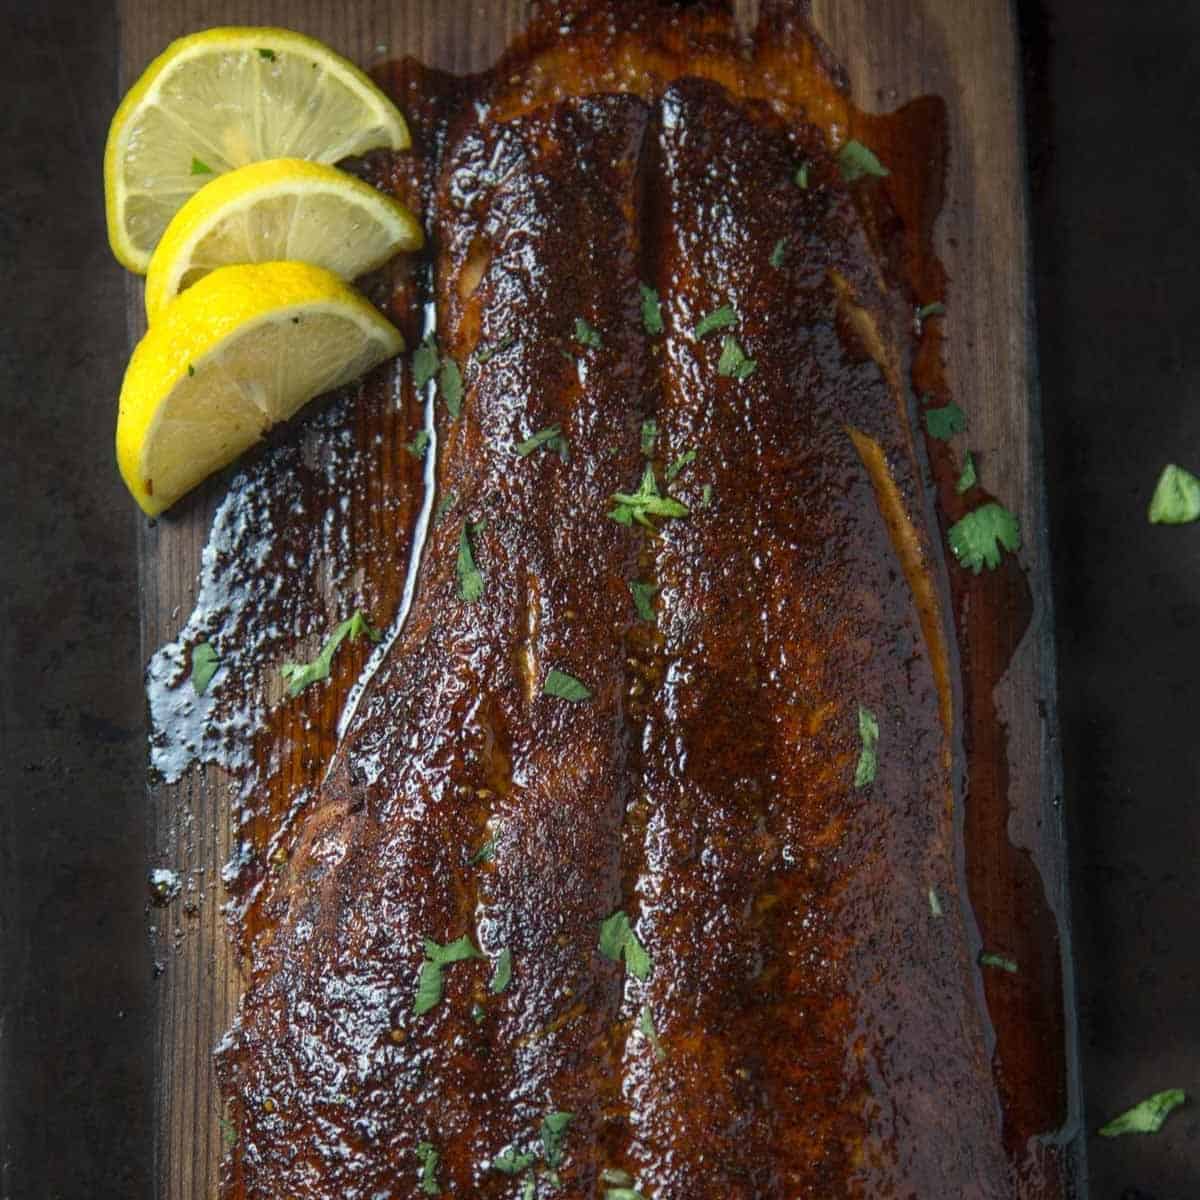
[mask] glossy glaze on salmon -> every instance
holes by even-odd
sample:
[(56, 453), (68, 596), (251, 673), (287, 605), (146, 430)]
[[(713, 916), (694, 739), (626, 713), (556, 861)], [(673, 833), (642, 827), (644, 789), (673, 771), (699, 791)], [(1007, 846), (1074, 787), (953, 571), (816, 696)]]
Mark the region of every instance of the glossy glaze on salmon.
[[(257, 941), (239, 1021), (220, 1053), (219, 1072), (238, 1139), (227, 1162), (226, 1195), (248, 1200), (410, 1196), (711, 1198), (1013, 1196), (1015, 1185), (1005, 1153), (954, 826), (955, 689), (937, 541), (930, 536), (903, 368), (912, 310), (888, 291), (857, 197), (832, 155), (841, 94), (820, 53), (781, 6), (765, 19), (757, 60), (740, 52), (721, 16), (669, 17), (660, 6), (581, 5), (464, 93), (454, 115), (426, 137), (438, 341), (467, 384), (459, 417), (439, 403), (435, 451), (438, 504), (408, 621), (365, 693), (269, 906), (277, 920)], [(611, 519), (614, 493), (635, 493), (647, 469), (687, 513), (652, 518), (653, 530)], [(426, 938), (444, 946), (466, 936), (483, 954), (445, 966), (440, 1001), (416, 1012)], [(601, 953), (602, 923), (623, 911), (648, 962)], [(862, 708), (879, 719), (878, 774), (856, 787)], [(545, 694), (551, 670), (582, 682), (587, 700)], [(463, 599), (464, 542), (484, 580), (478, 599)], [(520, 456), (517, 444), (554, 426), (563, 440)], [(697, 337), (699, 322), (727, 307), (733, 323)], [(629, 584), (645, 585), (655, 619), (641, 616)]]

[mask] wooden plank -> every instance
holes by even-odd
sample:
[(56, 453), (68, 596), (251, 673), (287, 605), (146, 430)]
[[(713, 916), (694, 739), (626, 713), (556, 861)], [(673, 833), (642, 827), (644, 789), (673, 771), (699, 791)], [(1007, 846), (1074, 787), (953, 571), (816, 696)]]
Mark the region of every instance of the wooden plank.
[[(951, 150), (946, 207), (937, 231), (938, 250), (951, 278), (945, 341), (950, 388), (971, 415), (971, 443), (992, 491), (1021, 514), (1026, 534), (1024, 556), (1034, 593), (1033, 622), (996, 694), (1009, 754), (1008, 811), (989, 810), (987, 827), (973, 831), (973, 854), (1002, 864), (970, 879), (985, 942), (1002, 947), (1024, 965), (1037, 964), (1014, 1001), (991, 988), (987, 997), (1001, 1029), (1002, 1066), (1033, 1061), (1053, 1025), (1059, 963), (1052, 946), (1047, 960), (1044, 927), (1024, 910), (1031, 904), (1066, 913), (1052, 739), (1053, 691), (1038, 419), (1031, 354), (1026, 198), (1015, 17), (1006, 2), (964, 5), (958, 0), (899, 0), (884, 6), (866, 0), (813, 0), (815, 23), (847, 70), (859, 105), (885, 111), (930, 92), (946, 99)], [(185, 873), (190, 916), (167, 909), (154, 934), (155, 955), (166, 965), (158, 994), (157, 1193), (165, 1200), (191, 1200), (215, 1195), (220, 1142), (211, 1050), (231, 1022), (239, 987), (236, 961), (226, 935), (219, 875), (232, 850), (226, 780), (213, 768), (151, 790), (149, 813), (155, 860)], [(124, 86), (176, 35), (216, 24), (281, 24), (313, 34), (367, 67), (407, 53), (455, 72), (485, 68), (523, 24), (524, 0), (354, 0), (122, 0), (122, 82)], [(180, 517), (144, 527), (140, 546), (143, 657), (174, 636), (195, 601), (197, 570), (217, 497), (214, 492)], [(1070, 1123), (1057, 1097), (1035, 1118), (1042, 1133)], [(131, 338), (142, 333), (140, 283), (131, 280), (129, 300)], [(752, 20), (754, 5), (746, 2), (740, 15)], [(1046, 895), (1031, 864), (1041, 869)]]

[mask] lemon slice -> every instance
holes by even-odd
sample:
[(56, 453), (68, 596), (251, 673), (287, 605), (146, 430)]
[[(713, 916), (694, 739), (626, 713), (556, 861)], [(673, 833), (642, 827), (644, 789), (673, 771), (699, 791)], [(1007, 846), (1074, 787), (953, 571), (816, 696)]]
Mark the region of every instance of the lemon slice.
[(108, 234), (114, 254), (129, 269), (143, 274), (159, 237), (182, 203), (215, 175), (266, 158), (293, 157), (332, 162), (376, 148), (405, 149), (410, 143), (408, 128), (396, 107), (358, 68), (315, 39), (282, 28), (214, 28), (177, 40), (152, 62), (122, 101), (109, 129), (104, 165)]
[(118, 466), (129, 490), (146, 513), (156, 516), (212, 472), (231, 462), (278, 422), (287, 419), (313, 397), (350, 381), (404, 348), (401, 336), (368, 302), (332, 272), (303, 263), (277, 262), (216, 268), (166, 307), (135, 349), (125, 375), (120, 397), (116, 439)]
[(216, 267), (238, 263), (298, 260), (330, 269), (348, 281), (377, 268), (399, 250), (413, 251), (423, 244), (421, 227), (406, 207), (367, 184), (334, 167), (298, 159), (279, 159), (249, 164), (212, 180), (186, 201), (172, 219), (151, 258), (146, 278), (145, 300), (148, 318), (152, 323), (166, 304), (177, 294)]

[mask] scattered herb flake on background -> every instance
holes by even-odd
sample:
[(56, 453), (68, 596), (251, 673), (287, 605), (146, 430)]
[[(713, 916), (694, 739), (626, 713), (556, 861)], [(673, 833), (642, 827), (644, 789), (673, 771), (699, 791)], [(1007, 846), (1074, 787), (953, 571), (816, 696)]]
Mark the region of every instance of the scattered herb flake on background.
[(861, 142), (852, 139), (843, 146), (837, 156), (839, 168), (845, 181), (850, 183), (866, 176), (887, 177), (890, 173), (873, 152)]
[(537, 1156), (529, 1152), (518, 1152), (510, 1147), (499, 1154), (492, 1162), (492, 1168), (505, 1174), (512, 1175), (517, 1175), (531, 1167), (536, 1161)]
[(978, 958), (979, 966), (1000, 970), (1010, 974), (1017, 974), (1019, 970), (1018, 965), (1015, 961), (1005, 956), (989, 951), (981, 951)]
[(627, 970), (638, 979), (643, 981), (648, 977), (652, 963), (649, 955), (636, 936), (627, 915), (620, 909), (601, 922), (598, 947), (602, 955), (612, 961), (617, 962), (623, 958)]
[(961, 472), (955, 487), (956, 493), (960, 495), (964, 494), (978, 483), (977, 471), (972, 453), (968, 450), (965, 455)]
[(446, 966), (471, 959), (480, 959), (484, 957), (467, 934), (450, 943), (443, 945), (427, 938), (423, 941), (425, 958), (421, 965), (413, 1011), (415, 1015), (423, 1015), (440, 1003), (443, 993), (443, 970)]
[(861, 788), (874, 782), (877, 772), (877, 748), (879, 736), (879, 727), (877, 719), (872, 711), (858, 704), (858, 725), (861, 747), (854, 778), (854, 788)]
[(640, 619), (651, 624), (655, 623), (655, 615), (652, 603), (652, 599), (659, 589), (657, 585), (648, 584), (636, 581), (629, 581), (628, 586), (633, 598), (636, 611)]
[(441, 1195), (443, 1190), (436, 1181), (440, 1155), (436, 1148), (430, 1143), (424, 1141), (418, 1144), (416, 1152), (421, 1161), (420, 1186), (422, 1193), (428, 1195)]
[(721, 355), (718, 364), (718, 375), (743, 380), (753, 375), (757, 368), (756, 360), (748, 358), (736, 338), (729, 334), (723, 338)]
[(774, 268), (778, 269), (782, 267), (785, 259), (788, 240), (786, 237), (780, 239), (776, 242), (769, 258), (769, 264)]
[(573, 702), (580, 702), (589, 700), (592, 696), (590, 690), (576, 678), (555, 668), (551, 668), (546, 677), (543, 686), (543, 695), (564, 699)]
[(440, 358), (435, 335), (429, 334), (412, 354), (412, 362), (413, 384), (417, 390), (423, 389), (437, 374)]
[(808, 189), (809, 185), (809, 175), (810, 163), (806, 160), (797, 167), (792, 177), (795, 184), (802, 189)]
[(647, 464), (638, 491), (632, 494), (614, 493), (611, 498), (614, 508), (606, 515), (620, 524), (628, 526), (635, 521), (653, 530), (649, 517), (679, 518), (688, 516), (690, 512), (687, 506), (672, 497), (660, 495), (652, 464)]
[(274, 62), (276, 59), (276, 54), (274, 50), (269, 48), (258, 48), (258, 54), (263, 60)]
[(583, 318), (575, 318), (574, 339), (580, 344), (586, 347), (596, 349), (603, 345), (600, 333)]
[(1186, 1093), (1180, 1089), (1171, 1089), (1154, 1094), (1116, 1117), (1098, 1130), (1100, 1136), (1112, 1138), (1129, 1134), (1153, 1134), (1160, 1130), (1170, 1113), (1187, 1101)]
[(942, 407), (924, 410), (925, 427), (932, 437), (945, 441), (966, 429), (966, 416), (962, 409), (954, 402)]
[(693, 331), (694, 340), (700, 340), (708, 334), (722, 328), (734, 325), (738, 319), (734, 310), (731, 305), (724, 305), (709, 313), (698, 322)]
[(410, 455), (419, 460), (424, 458), (430, 443), (430, 433), (426, 430), (421, 430), (414, 437), (411, 442), (404, 443), (403, 447)]
[(697, 456), (697, 452), (694, 447), (685, 452), (675, 459), (673, 463), (667, 468), (665, 477), (667, 482), (671, 482), (689, 465), (694, 462)]
[(516, 453), (522, 457), (527, 457), (539, 448), (545, 446), (562, 454), (567, 448), (567, 443), (561, 432), (561, 426), (556, 424), (539, 431), (516, 446)]
[(515, 343), (516, 338), (509, 336), (496, 343), (477, 346), (474, 356), (478, 364), (484, 365), (497, 355), (507, 349)]
[(932, 916), (936, 918), (940, 918), (945, 914), (937, 892), (933, 885), (928, 888), (928, 896), (929, 904)]
[(549, 1167), (555, 1168), (562, 1164), (565, 1155), (563, 1144), (569, 1125), (574, 1119), (574, 1114), (570, 1112), (552, 1112), (543, 1119), (541, 1133), (545, 1161)]
[(650, 1044), (657, 1059), (661, 1061), (667, 1056), (658, 1036), (654, 1025), (651, 1007), (647, 1004), (642, 1007), (639, 1017), (638, 1029)]
[(468, 865), (477, 865), (483, 863), (494, 861), (497, 842), (495, 835), (486, 840), (474, 854), (468, 859)]
[(210, 166), (197, 157), (193, 157), (191, 162), (190, 173), (192, 175), (213, 174), (214, 172)]
[(221, 664), (214, 647), (206, 640), (193, 647), (191, 655), (191, 681), (196, 696), (204, 693)]
[(644, 284), (640, 284), (641, 306), (641, 312), (643, 324), (646, 333), (652, 336), (660, 334), (664, 331), (664, 325), (661, 313), (661, 305), (658, 292), (654, 289)]
[(645, 1196), (637, 1190), (627, 1187), (610, 1187), (606, 1189), (604, 1194), (605, 1200), (646, 1200)]
[(438, 377), (439, 392), (445, 401), (449, 415), (456, 420), (461, 412), (463, 393), (463, 384), (460, 369), (453, 358), (447, 357), (442, 360)]
[(658, 433), (657, 424), (654, 420), (646, 420), (641, 427), (641, 453), (648, 458), (653, 456), (654, 448)]
[(918, 308), (916, 315), (918, 322), (923, 322), (933, 317), (945, 315), (946, 311), (945, 305), (940, 301), (935, 301)]
[(288, 685), (289, 695), (294, 697), (313, 683), (329, 678), (333, 656), (341, 643), (348, 637), (353, 642), (364, 636), (376, 643), (382, 640), (382, 633), (368, 622), (360, 611), (356, 610), (352, 617), (337, 626), (316, 658), (308, 664), (286, 663), (281, 667), (281, 673)]
[(473, 603), (482, 596), (484, 588), (484, 582), (482, 574), (476, 565), (471, 544), (468, 523), (464, 521), (460, 535), (457, 562), (458, 589), (460, 598), (467, 603)]
[(1021, 544), (1019, 520), (999, 503), (990, 502), (969, 513), (949, 529), (948, 538), (952, 552), (962, 565), (978, 575), (984, 566), (994, 570), (999, 566), (1005, 550), (1016, 553)]
[(1156, 524), (1183, 524), (1192, 522), (1200, 518), (1200, 479), (1190, 472), (1173, 464), (1168, 464), (1164, 469), (1156, 485), (1149, 508), (1149, 522)]
[(488, 986), (491, 993), (500, 994), (508, 987), (512, 977), (512, 953), (510, 948), (506, 947), (501, 950), (497, 960), (494, 972)]

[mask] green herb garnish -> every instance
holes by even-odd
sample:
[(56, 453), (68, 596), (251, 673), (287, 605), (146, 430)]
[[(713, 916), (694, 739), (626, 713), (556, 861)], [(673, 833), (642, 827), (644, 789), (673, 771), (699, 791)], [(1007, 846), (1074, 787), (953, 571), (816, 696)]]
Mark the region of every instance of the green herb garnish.
[(195, 694), (200, 695), (204, 693), (221, 664), (214, 648), (209, 642), (205, 641), (194, 646), (191, 653), (191, 670), (190, 677)]
[(421, 965), (413, 1011), (415, 1015), (423, 1015), (440, 1003), (443, 993), (443, 971), (446, 966), (472, 959), (481, 959), (485, 956), (478, 950), (467, 934), (444, 946), (428, 938), (423, 941), (425, 958)]
[(574, 337), (579, 344), (589, 348), (597, 349), (602, 346), (602, 338), (598, 331), (582, 318), (575, 318)]
[(422, 389), (437, 375), (440, 359), (435, 334), (429, 334), (412, 354), (413, 385), (418, 390)]
[(628, 586), (634, 600), (635, 608), (640, 619), (653, 624), (655, 620), (655, 614), (652, 603), (652, 599), (659, 589), (657, 585), (648, 584), (637, 581), (629, 581)]
[(604, 1196), (606, 1200), (646, 1200), (645, 1196), (635, 1189), (628, 1187), (610, 1187), (605, 1189)]
[(945, 315), (946, 311), (945, 305), (940, 301), (936, 301), (925, 305), (917, 309), (916, 315), (918, 322), (923, 322), (932, 317)]
[(420, 430), (409, 443), (403, 443), (403, 449), (419, 460), (424, 458), (430, 443), (430, 433), (426, 430)]
[(458, 591), (461, 599), (468, 603), (473, 603), (481, 597), (484, 587), (484, 579), (475, 562), (469, 534), (475, 530), (469, 528), (469, 523), (464, 521), (460, 535), (457, 562)]
[(1173, 464), (1168, 464), (1163, 470), (1155, 488), (1148, 512), (1150, 522), (1156, 524), (1183, 524), (1192, 522), (1200, 518), (1200, 479), (1190, 472)]
[(934, 918), (940, 918), (945, 914), (937, 892), (933, 886), (928, 887), (928, 899), (931, 913)]
[(189, 363), (187, 368), (187, 372), (189, 377), (194, 377), (195, 373), (195, 369), (193, 364)]
[(1015, 553), (1021, 546), (1019, 520), (999, 503), (990, 502), (971, 512), (951, 527), (948, 533), (950, 548), (960, 563), (978, 575), (984, 566), (994, 569), (1000, 565), (1004, 549)]
[(612, 961), (617, 962), (623, 958), (627, 970), (639, 980), (645, 980), (650, 973), (652, 963), (649, 955), (634, 933), (628, 917), (622, 910), (618, 910), (601, 923), (598, 946), (602, 955)]
[(975, 463), (971, 451), (966, 451), (961, 472), (955, 488), (957, 494), (962, 495), (977, 484), (978, 478)]
[(460, 416), (463, 396), (463, 383), (460, 369), (453, 358), (447, 357), (442, 360), (438, 376), (438, 385), (439, 393), (445, 401), (449, 413), (452, 419), (456, 419)]
[(605, 1168), (600, 1175), (601, 1182), (607, 1184), (628, 1186), (634, 1184), (634, 1177), (624, 1170), (617, 1168)]
[(354, 642), (364, 635), (372, 642), (377, 643), (382, 640), (382, 632), (370, 624), (360, 611), (356, 610), (352, 617), (337, 626), (316, 658), (308, 664), (286, 663), (281, 667), (281, 673), (288, 685), (289, 695), (294, 697), (310, 685), (329, 677), (333, 657), (341, 643), (347, 638)]
[(519, 1153), (510, 1147), (502, 1152), (493, 1161), (491, 1165), (493, 1169), (509, 1175), (517, 1175), (531, 1167), (537, 1160), (537, 1155), (530, 1152), (523, 1152)]
[(488, 986), (491, 994), (500, 994), (508, 987), (512, 977), (512, 954), (510, 948), (506, 947), (501, 950), (493, 974)]
[(437, 1181), (437, 1174), (440, 1154), (431, 1143), (422, 1141), (418, 1144), (416, 1152), (421, 1161), (420, 1180), (420, 1188), (422, 1193), (428, 1195), (440, 1195), (443, 1189), (439, 1185)]
[(226, 1149), (231, 1149), (238, 1144), (238, 1134), (232, 1122), (223, 1115), (218, 1118), (222, 1143)]
[(748, 358), (736, 338), (731, 335), (726, 335), (723, 340), (721, 353), (718, 365), (718, 375), (743, 380), (754, 374), (757, 368), (756, 360)]
[(565, 459), (568, 453), (567, 443), (561, 432), (561, 426), (556, 424), (539, 431), (517, 445), (516, 452), (520, 457), (527, 457), (540, 447), (545, 446), (556, 451)]
[(957, 404), (951, 403), (943, 407), (924, 410), (925, 427), (931, 436), (940, 440), (946, 440), (966, 429), (966, 415)]
[(576, 678), (553, 667), (547, 674), (543, 686), (543, 695), (564, 699), (573, 702), (580, 702), (589, 700), (592, 694), (589, 689)]
[(869, 148), (857, 140), (850, 140), (840, 150), (837, 157), (840, 170), (845, 181), (853, 182), (865, 176), (887, 177), (890, 173)]
[(562, 1146), (568, 1128), (575, 1115), (569, 1112), (552, 1112), (542, 1120), (541, 1135), (545, 1161), (549, 1167), (555, 1168), (562, 1164), (565, 1155)]
[(700, 340), (708, 334), (722, 328), (734, 325), (738, 319), (734, 310), (731, 305), (723, 305), (702, 318), (693, 331), (694, 340)]
[(487, 363), (493, 358), (514, 344), (516, 339), (510, 335), (496, 344), (477, 346), (474, 352), (474, 356), (478, 364), (483, 365)]
[(861, 747), (854, 778), (854, 788), (861, 788), (874, 782), (877, 772), (877, 748), (879, 736), (879, 724), (873, 712), (859, 703), (858, 708), (858, 725)]
[(662, 318), (660, 298), (657, 291), (644, 284), (640, 284), (642, 322), (647, 335), (655, 336), (661, 334), (664, 330), (664, 323)]
[(628, 526), (635, 521), (653, 530), (649, 517), (678, 518), (688, 516), (690, 511), (686, 505), (671, 497), (660, 495), (652, 464), (647, 464), (638, 492), (632, 494), (614, 493), (611, 498), (614, 508), (607, 515), (620, 524)]
[(788, 241), (787, 237), (778, 240), (775, 244), (769, 258), (769, 263), (771, 267), (778, 269), (782, 267), (785, 259), (786, 252)]
[(712, 483), (706, 483), (703, 487), (700, 508), (707, 508), (711, 506), (714, 491)]
[(444, 495), (440, 500), (434, 515), (434, 522), (437, 523), (457, 504), (457, 497), (455, 493), (449, 492)]
[(805, 159), (796, 169), (793, 175), (793, 182), (802, 189), (807, 189), (809, 186), (809, 176), (810, 162)]
[(1017, 974), (1019, 970), (1018, 965), (1014, 960), (996, 953), (985, 951), (981, 951), (978, 957), (978, 962), (980, 966), (1001, 970), (1010, 974)]
[(191, 163), (190, 174), (194, 176), (198, 175), (214, 173), (213, 169), (207, 164), (197, 157), (193, 157)]
[(685, 452), (675, 459), (673, 463), (667, 468), (665, 477), (667, 482), (671, 482), (689, 465), (694, 462), (697, 456), (697, 450), (693, 448)]
[(639, 1017), (638, 1026), (639, 1031), (644, 1035), (652, 1047), (655, 1057), (660, 1061), (666, 1057), (666, 1053), (658, 1036), (654, 1025), (652, 1011), (648, 1004), (642, 1007)]
[(484, 842), (476, 852), (472, 855), (468, 861), (468, 865), (478, 865), (484, 863), (494, 861), (497, 842), (496, 836), (494, 836)]
[(1180, 1089), (1171, 1089), (1154, 1094), (1116, 1117), (1098, 1130), (1099, 1135), (1110, 1138), (1131, 1134), (1153, 1134), (1160, 1130), (1170, 1113), (1187, 1101), (1186, 1093)]
[(641, 451), (644, 457), (649, 458), (653, 456), (654, 448), (658, 433), (657, 423), (653, 420), (646, 420), (641, 427)]

